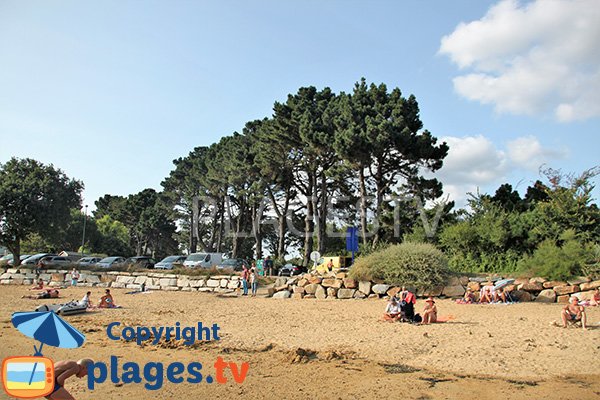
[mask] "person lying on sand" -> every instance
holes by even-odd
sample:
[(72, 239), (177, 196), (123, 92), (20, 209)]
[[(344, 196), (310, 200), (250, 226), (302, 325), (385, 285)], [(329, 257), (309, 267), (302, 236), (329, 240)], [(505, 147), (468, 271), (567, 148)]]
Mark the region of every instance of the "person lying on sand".
[(59, 291), (56, 289), (46, 289), (46, 290), (39, 293), (35, 295), (30, 295), (22, 296), (22, 298), (34, 299), (35, 300), (39, 299), (58, 298), (59, 296)]
[(383, 316), (384, 321), (393, 322), (397, 321), (400, 319), (401, 315), (400, 305), (395, 297), (392, 297), (388, 303), (386, 307), (385, 312)]
[(105, 289), (105, 295), (101, 297), (98, 307), (101, 308), (116, 308), (113, 297), (112, 296), (109, 289)]
[(567, 322), (569, 321), (574, 322), (581, 321), (583, 330), (586, 330), (586, 316), (584, 307), (578, 304), (579, 300), (575, 295), (570, 298), (570, 304), (566, 305), (561, 312), (561, 316), (563, 324), (563, 328), (567, 328)]
[(64, 388), (66, 379), (72, 376), (82, 378), (86, 376), (88, 372), (87, 367), (94, 362), (90, 359), (82, 359), (76, 362), (71, 360), (67, 361), (59, 361), (54, 363), (55, 379), (53, 392), (45, 398), (49, 399), (56, 400), (71, 400), (75, 398)]
[(40, 278), (37, 283), (36, 286), (31, 287), (29, 290), (40, 290), (44, 289), (44, 283), (42, 279)]
[(425, 299), (426, 305), (423, 311), (422, 322), (422, 324), (426, 324), (433, 323), (437, 322), (437, 307), (435, 306), (435, 302), (433, 298), (429, 297), (426, 301)]

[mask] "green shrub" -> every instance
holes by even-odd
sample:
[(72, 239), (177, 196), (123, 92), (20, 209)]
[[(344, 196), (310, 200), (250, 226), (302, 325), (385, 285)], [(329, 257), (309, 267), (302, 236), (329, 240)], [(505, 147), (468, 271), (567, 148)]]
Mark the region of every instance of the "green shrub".
[(397, 245), (393, 245), (386, 248), (358, 258), (350, 270), (350, 277), (357, 280), (382, 280), (388, 284), (413, 286), (419, 288), (428, 288), (441, 285), (445, 282), (449, 274), (446, 258), (442, 252), (433, 245), (425, 243), (414, 243), (407, 242)]
[(569, 230), (562, 234), (558, 245), (553, 239), (548, 239), (542, 242), (534, 252), (532, 256), (526, 256), (518, 263), (521, 271), (554, 280), (566, 280), (571, 277), (586, 274), (594, 274), (594, 264), (597, 270), (597, 263), (594, 263), (595, 254), (593, 246), (582, 242), (575, 237), (575, 233)]

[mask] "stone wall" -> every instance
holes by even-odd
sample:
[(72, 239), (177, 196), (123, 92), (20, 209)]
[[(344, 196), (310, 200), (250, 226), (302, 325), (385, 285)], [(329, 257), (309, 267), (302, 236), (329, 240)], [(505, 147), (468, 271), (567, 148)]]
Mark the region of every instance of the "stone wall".
[[(78, 287), (124, 288), (134, 290), (140, 290), (143, 283), (147, 290), (190, 291), (226, 293), (233, 293), (241, 284), (240, 277), (236, 275), (222, 275), (209, 277), (180, 275), (154, 272), (119, 272), (115, 271), (101, 272), (95, 272), (81, 271)], [(70, 285), (70, 271), (64, 270), (44, 270), (39, 276), (30, 269), (7, 269), (0, 276), (0, 285), (33, 285), (40, 277), (49, 287), (61, 287)]]
[[(324, 276), (306, 274), (295, 277), (282, 277), (278, 278), (272, 288), (269, 288), (269, 293), (275, 298), (361, 299), (366, 298), (385, 298), (393, 296), (400, 291), (400, 287), (386, 284), (381, 282), (357, 281), (348, 277), (344, 272)], [(566, 303), (571, 295), (576, 295), (581, 300), (589, 300), (592, 296), (593, 290), (600, 287), (600, 280), (594, 281), (584, 278), (579, 278), (568, 282), (556, 281), (549, 281), (543, 278), (532, 278), (530, 279), (516, 279), (514, 283), (505, 287), (516, 300), (524, 302), (534, 301), (551, 303), (555, 302)], [(477, 298), (480, 289), (489, 279), (485, 277), (455, 277), (451, 278), (445, 286), (436, 287), (426, 291), (417, 290), (417, 297), (436, 297), (459, 298), (463, 297), (467, 288), (472, 289)], [(496, 276), (490, 279), (496, 281), (504, 278)]]

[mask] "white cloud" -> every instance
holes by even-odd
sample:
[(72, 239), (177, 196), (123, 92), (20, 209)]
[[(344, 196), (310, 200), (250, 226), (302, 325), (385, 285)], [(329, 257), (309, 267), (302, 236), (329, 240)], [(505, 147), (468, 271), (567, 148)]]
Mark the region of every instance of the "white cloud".
[(449, 145), (449, 152), (444, 161), (444, 166), (434, 174), (444, 185), (444, 192), (461, 207), (465, 205), (468, 193), (475, 193), (479, 190), (483, 193), (491, 193), (502, 184), (515, 177), (508, 175), (515, 174), (533, 178), (532, 173), (536, 173), (542, 164), (550, 164), (554, 159), (564, 158), (567, 154), (567, 149), (553, 149), (545, 147), (535, 136), (526, 136), (515, 139), (506, 143), (506, 150), (501, 149), (489, 139), (482, 135), (474, 136), (457, 137), (451, 136), (440, 138)]
[(470, 70), (463, 75), (454, 78), (455, 91), (467, 98), (494, 105), (497, 111), (518, 114), (536, 114), (552, 112), (559, 121), (580, 120), (600, 116), (600, 20), (600, 0), (537, 0), (522, 5), (518, 0), (504, 0), (492, 7), (484, 17), (476, 21), (459, 24), (451, 34), (442, 38), (439, 53), (448, 55), (460, 68)]

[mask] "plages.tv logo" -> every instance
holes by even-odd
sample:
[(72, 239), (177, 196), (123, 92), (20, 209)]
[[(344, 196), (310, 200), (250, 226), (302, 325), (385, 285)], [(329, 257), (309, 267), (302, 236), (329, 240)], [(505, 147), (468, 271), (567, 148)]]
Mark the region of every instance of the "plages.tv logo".
[(86, 337), (52, 311), (44, 312), (20, 312), (14, 313), (11, 319), (14, 326), (23, 334), (40, 342), (39, 348), (34, 344), (34, 356), (14, 356), (4, 359), (2, 363), (2, 382), (5, 392), (10, 396), (18, 398), (36, 398), (50, 395), (60, 386), (56, 384), (54, 365), (51, 359), (43, 356), (42, 351), (44, 344), (55, 347), (66, 348), (72, 348), (81, 347)]

